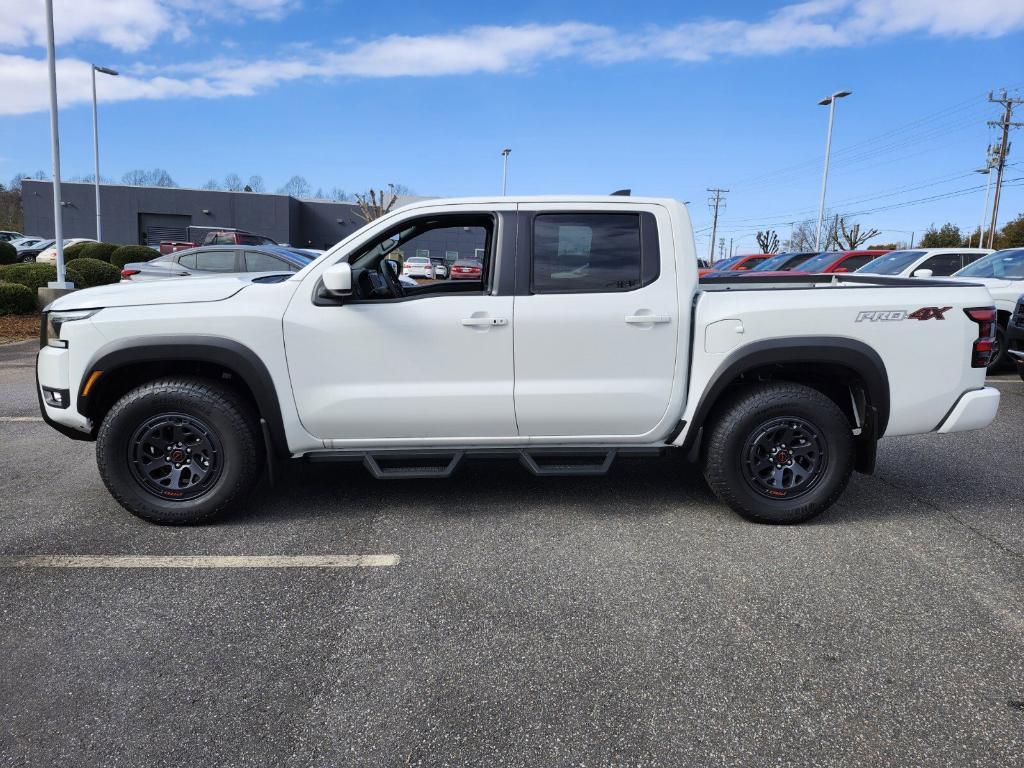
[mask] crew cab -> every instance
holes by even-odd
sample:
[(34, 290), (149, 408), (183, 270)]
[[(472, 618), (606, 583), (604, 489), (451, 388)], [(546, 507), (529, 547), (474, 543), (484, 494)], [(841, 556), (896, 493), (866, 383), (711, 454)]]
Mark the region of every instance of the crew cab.
[[(996, 314), (984, 286), (928, 280), (846, 275), (723, 276), (698, 283), (694, 240), (687, 208), (672, 199), (608, 197), (490, 198), (423, 201), (395, 210), (357, 231), (296, 273), (218, 276), (99, 287), (65, 295), (45, 308), (37, 368), (39, 406), (46, 422), (70, 438), (95, 441), (99, 473), (110, 492), (129, 511), (153, 522), (180, 524), (210, 520), (231, 506), (284, 459), (362, 462), (377, 478), (446, 478), (467, 458), (517, 457), (534, 474), (602, 474), (619, 458), (671, 454), (700, 464), (709, 485), (722, 501), (752, 521), (796, 523), (824, 511), (840, 496), (853, 471), (871, 473), (879, 437), (981, 428), (993, 421), (1001, 395), (984, 382)], [(457, 236), (482, 257), (480, 277), (409, 285), (391, 255)]]

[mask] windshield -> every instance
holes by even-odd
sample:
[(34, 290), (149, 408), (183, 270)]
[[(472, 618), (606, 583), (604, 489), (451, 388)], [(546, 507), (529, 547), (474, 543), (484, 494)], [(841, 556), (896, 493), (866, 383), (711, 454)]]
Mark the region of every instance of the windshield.
[(871, 261), (855, 271), (883, 275), (895, 275), (903, 271), (921, 256), (925, 255), (925, 251), (893, 251)]
[(792, 269), (815, 254), (805, 254), (781, 253), (771, 257), (753, 267), (750, 272), (776, 271)]
[(811, 258), (794, 269), (795, 272), (808, 273), (815, 273), (823, 271), (833, 264), (840, 255), (838, 252), (825, 252)]
[(728, 269), (731, 266), (738, 262), (743, 256), (735, 256), (717, 261), (710, 265), (710, 269), (717, 271)]
[(974, 277), (1019, 280), (1024, 279), (1024, 249), (1014, 249), (998, 251), (982, 258), (954, 274), (959, 277)]

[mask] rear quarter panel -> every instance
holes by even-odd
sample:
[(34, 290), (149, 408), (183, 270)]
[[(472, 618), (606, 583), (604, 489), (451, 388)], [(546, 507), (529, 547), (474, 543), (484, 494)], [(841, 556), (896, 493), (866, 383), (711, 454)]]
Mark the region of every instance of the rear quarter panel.
[[(691, 420), (700, 396), (728, 355), (759, 340), (823, 336), (845, 337), (862, 342), (874, 349), (884, 362), (890, 386), (891, 412), (885, 435), (915, 434), (934, 430), (964, 392), (984, 387), (985, 370), (970, 367), (970, 355), (979, 327), (964, 314), (963, 308), (991, 306), (993, 301), (983, 287), (892, 287), (823, 285), (812, 288), (725, 291), (706, 291), (698, 295), (690, 392), (684, 419)], [(950, 307), (941, 316), (919, 321), (907, 316), (924, 307)], [(897, 312), (887, 319), (865, 317), (864, 312)]]

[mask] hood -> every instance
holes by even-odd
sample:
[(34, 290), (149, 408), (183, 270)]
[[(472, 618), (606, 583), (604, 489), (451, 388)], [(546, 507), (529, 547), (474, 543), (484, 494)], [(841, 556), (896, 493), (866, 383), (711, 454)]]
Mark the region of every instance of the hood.
[(248, 286), (254, 274), (233, 274), (224, 276), (193, 277), (134, 283), (126, 282), (75, 291), (56, 300), (49, 305), (46, 310), (62, 310), (221, 301), (229, 298)]

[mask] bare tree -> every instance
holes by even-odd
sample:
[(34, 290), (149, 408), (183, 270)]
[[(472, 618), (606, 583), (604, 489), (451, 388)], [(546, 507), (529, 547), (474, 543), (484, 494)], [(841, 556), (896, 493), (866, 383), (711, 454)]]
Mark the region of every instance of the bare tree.
[(364, 221), (369, 222), (381, 217), (391, 211), (398, 198), (394, 184), (388, 184), (389, 190), (386, 197), (384, 190), (375, 190), (371, 188), (367, 193), (356, 193), (355, 200), (359, 209), (358, 214)]
[(243, 188), (243, 184), (239, 175), (235, 173), (228, 173), (224, 179), (224, 189), (228, 191), (241, 191)]
[(148, 172), (141, 169), (134, 169), (123, 174), (122, 179), (123, 184), (131, 186), (146, 186), (149, 176)]
[(756, 237), (758, 244), (761, 249), (761, 253), (770, 254), (778, 253), (779, 248), (779, 239), (777, 233), (773, 230), (768, 230), (764, 231), (758, 231)]
[(328, 194), (329, 199), (340, 202), (348, 202), (353, 200), (352, 196), (344, 190), (338, 187), (333, 187)]
[(258, 175), (251, 175), (247, 185), (252, 192), (265, 192), (265, 184), (262, 176)]
[(877, 229), (873, 229), (862, 231), (860, 224), (854, 224), (848, 228), (844, 218), (836, 216), (836, 220), (838, 224), (838, 232), (835, 239), (842, 250), (855, 250), (859, 248), (871, 239), (882, 232)]
[(134, 169), (125, 173), (122, 177), (122, 183), (126, 185), (133, 186), (174, 187), (178, 186), (167, 171), (159, 168), (156, 168), (151, 171), (147, 171), (140, 169)]
[(302, 175), (293, 175), (278, 191), (279, 194), (289, 195), (293, 197), (309, 197), (310, 193), (310, 186), (307, 180)]
[(203, 185), (202, 189), (207, 190), (215, 191), (220, 189), (220, 185), (215, 179), (211, 178)]
[(808, 220), (794, 224), (791, 237), (785, 244), (787, 251), (794, 252), (808, 252), (816, 249), (815, 236), (816, 238), (816, 222)]

